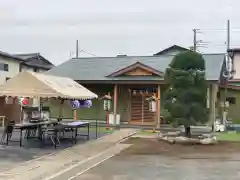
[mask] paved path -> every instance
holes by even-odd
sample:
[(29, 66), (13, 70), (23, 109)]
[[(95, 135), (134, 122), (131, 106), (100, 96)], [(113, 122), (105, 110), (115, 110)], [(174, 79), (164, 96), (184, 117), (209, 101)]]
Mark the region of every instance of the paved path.
[[(240, 180), (240, 161), (232, 160), (199, 159), (183, 159), (168, 157), (159, 154), (157, 155), (149, 155), (115, 156), (108, 160), (75, 178), (74, 180), (148, 180), (146, 179), (155, 180)], [(232, 155), (235, 156), (240, 156), (238, 155)]]
[[(17, 164), (21, 164), (27, 161), (40, 157), (44, 155), (55, 153), (63, 150), (70, 147), (77, 146), (72, 144), (72, 141), (68, 140), (61, 140), (61, 146), (59, 146), (55, 150), (52, 144), (50, 139), (48, 142), (45, 147), (41, 147), (41, 143), (39, 140), (33, 139), (23, 139), (23, 147), (19, 147), (19, 142), (11, 142), (10, 141), (8, 145), (0, 145), (0, 173), (9, 169), (17, 166)], [(77, 140), (77, 144), (84, 144), (88, 142), (87, 138), (82, 136), (78, 136)], [(14, 131), (12, 138), (12, 140), (17, 141), (19, 141), (20, 133), (19, 131)], [(96, 139), (96, 134), (95, 129), (90, 129), (90, 139)], [(99, 131), (98, 133), (98, 137), (101, 137), (107, 134), (109, 132), (105, 132)], [(81, 128), (80, 131), (83, 134), (87, 134), (87, 128)], [(65, 132), (65, 136), (71, 137), (72, 136), (71, 132)], [(0, 137), (2, 136), (1, 131), (0, 129)]]
[[(129, 136), (135, 133), (136, 130), (132, 129), (120, 129), (122, 130), (116, 131), (112, 134), (103, 137), (85, 144), (80, 144), (62, 151), (58, 152), (54, 154), (47, 155), (37, 159), (28, 162), (11, 169), (0, 174), (0, 179), (9, 180), (41, 180), (60, 179), (58, 178), (67, 173), (69, 175), (71, 175), (67, 172), (79, 166), (83, 163), (87, 163), (90, 159), (92, 161), (96, 158), (102, 157), (106, 158), (106, 152), (109, 150), (112, 154), (116, 153), (125, 147), (126, 149), (126, 145), (121, 147), (116, 145), (116, 143)], [(114, 147), (113, 150), (109, 148)]]

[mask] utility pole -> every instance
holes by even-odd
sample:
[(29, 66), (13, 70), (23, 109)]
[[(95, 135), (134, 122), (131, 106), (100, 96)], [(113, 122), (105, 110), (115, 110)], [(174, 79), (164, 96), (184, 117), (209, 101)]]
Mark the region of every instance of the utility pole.
[(223, 105), (222, 114), (222, 122), (225, 128), (225, 126), (227, 118), (227, 99), (226, 101), (227, 95), (227, 91), (228, 81), (231, 77), (233, 65), (229, 56), (228, 51), (230, 48), (230, 20), (227, 20), (227, 32), (226, 49), (226, 62), (224, 75), (225, 81), (224, 86), (225, 84), (224, 89)]
[(78, 56), (79, 50), (79, 44), (77, 39), (76, 44), (76, 58), (80, 57)]
[(193, 41), (193, 51), (196, 52), (197, 50), (197, 29), (193, 29), (193, 36), (194, 34), (193, 38), (194, 36)]
[(201, 33), (200, 29), (193, 29), (193, 46), (191, 46), (191, 50), (195, 52), (197, 52), (199, 47), (206, 47), (204, 46), (208, 44), (208, 42), (205, 42), (201, 40), (197, 39), (197, 34)]
[(228, 50), (229, 48), (230, 50), (230, 20), (227, 20), (227, 52)]
[[(76, 44), (76, 58), (80, 57), (78, 56), (79, 50), (79, 46), (78, 48), (79, 44), (77, 39)], [(78, 119), (77, 115), (77, 111), (75, 108), (73, 112), (74, 120), (76, 121)]]

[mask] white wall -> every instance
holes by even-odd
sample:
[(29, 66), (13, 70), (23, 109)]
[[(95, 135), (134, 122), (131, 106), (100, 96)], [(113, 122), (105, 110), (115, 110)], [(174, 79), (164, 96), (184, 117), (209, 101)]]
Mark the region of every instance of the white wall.
[[(22, 66), (22, 71), (27, 71), (34, 72), (34, 68), (25, 66)], [(42, 73), (46, 71), (45, 69), (39, 69), (38, 67), (38, 72)]]
[(8, 71), (6, 71), (0, 70), (0, 84), (2, 84), (6, 82), (6, 77), (12, 78), (12, 77), (16, 76), (19, 72), (19, 70), (20, 62), (16, 60), (12, 60), (8, 58), (0, 57), (0, 63), (8, 64)]
[(33, 68), (25, 67), (27, 66), (22, 66), (21, 72), (22, 71), (23, 72), (28, 71), (33, 72)]
[(240, 79), (240, 53), (235, 53), (234, 56), (233, 60), (234, 62), (234, 68), (236, 72), (233, 78), (234, 79)]
[[(2, 84), (6, 82), (6, 77), (7, 77), (11, 78), (15, 76), (19, 73), (20, 67), (20, 61), (16, 60), (13, 60), (9, 58), (1, 57), (0, 55), (0, 63), (7, 64), (8, 64), (8, 71), (0, 70), (0, 84)], [(33, 72), (34, 70), (34, 68), (26, 67), (28, 66), (23, 66), (22, 69), (22, 71), (29, 71)], [(44, 72), (47, 70), (43, 69), (39, 69), (39, 72)]]

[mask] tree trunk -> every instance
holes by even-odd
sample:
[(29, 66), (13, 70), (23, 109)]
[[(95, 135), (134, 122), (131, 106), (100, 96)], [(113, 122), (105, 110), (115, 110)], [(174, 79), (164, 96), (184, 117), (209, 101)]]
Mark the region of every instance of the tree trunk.
[(185, 126), (185, 135), (186, 137), (191, 138), (191, 130), (190, 126), (186, 126), (188, 127)]

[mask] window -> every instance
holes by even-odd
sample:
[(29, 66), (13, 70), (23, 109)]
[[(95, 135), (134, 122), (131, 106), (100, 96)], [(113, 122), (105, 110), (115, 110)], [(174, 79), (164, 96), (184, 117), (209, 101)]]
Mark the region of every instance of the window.
[(8, 64), (0, 63), (0, 70), (3, 71), (8, 71), (9, 69), (9, 65)]
[(8, 64), (4, 64), (4, 71), (8, 71), (9, 69), (9, 68)]
[(6, 81), (8, 81), (10, 78), (11, 77), (6, 77)]
[(226, 100), (227, 102), (228, 100), (229, 104), (236, 104), (236, 98), (234, 97), (227, 97)]

